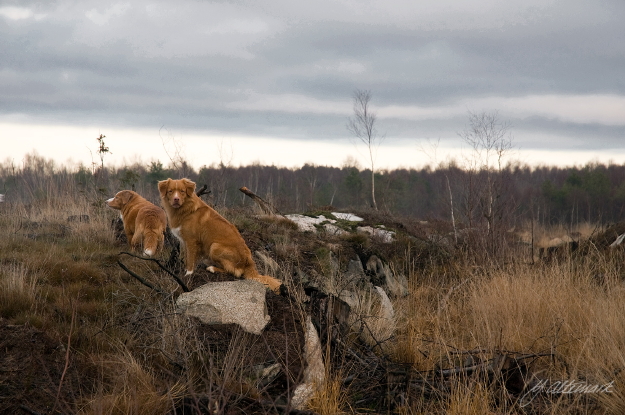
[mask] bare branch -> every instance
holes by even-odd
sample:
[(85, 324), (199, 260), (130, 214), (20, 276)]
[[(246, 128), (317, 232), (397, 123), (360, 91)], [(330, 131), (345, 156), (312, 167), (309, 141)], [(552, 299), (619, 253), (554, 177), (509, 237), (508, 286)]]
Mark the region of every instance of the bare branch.
[[(128, 255), (142, 260), (155, 262), (160, 268), (166, 272), (175, 279), (175, 280), (180, 286), (185, 293), (190, 291), (183, 281), (171, 271), (163, 265), (158, 259), (152, 258), (143, 257), (127, 252), (120, 252), (120, 255), (125, 254), (123, 255)], [(155, 289), (151, 285), (146, 285), (149, 287)], [(140, 282), (144, 283), (144, 280), (140, 280)], [(121, 263), (122, 268), (126, 270)], [(134, 277), (135, 275), (130, 274)], [(126, 271), (131, 273), (128, 270)]]
[(277, 208), (276, 208), (268, 202), (263, 199), (248, 189), (247, 187), (243, 186), (239, 190), (246, 195), (256, 202), (261, 209), (265, 214), (273, 216), (280, 214)]
[(132, 271), (128, 268), (119, 260), (117, 262), (119, 266), (129, 274), (136, 279), (142, 284), (151, 289), (162, 295), (167, 296), (166, 292), (150, 283), (137, 274)]
[(211, 194), (212, 191), (211, 190), (207, 190), (207, 186), (205, 183), (201, 188), (196, 191), (196, 195), (199, 197), (201, 197), (203, 195), (207, 195)]

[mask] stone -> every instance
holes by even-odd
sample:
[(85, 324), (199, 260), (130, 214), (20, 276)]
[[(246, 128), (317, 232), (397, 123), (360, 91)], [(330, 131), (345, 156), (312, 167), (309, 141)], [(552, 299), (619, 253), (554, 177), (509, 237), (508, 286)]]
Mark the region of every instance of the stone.
[(304, 410), (314, 393), (322, 388), (325, 382), (325, 367), (323, 361), (321, 343), (315, 327), (309, 315), (306, 320), (306, 326), (304, 344), (304, 358), (307, 364), (303, 374), (303, 381), (295, 389), (291, 401), (291, 405), (298, 410)]
[(357, 231), (361, 233), (366, 233), (375, 238), (377, 238), (384, 243), (391, 243), (394, 239), (395, 232), (384, 229), (378, 228), (374, 228), (370, 226), (361, 226), (357, 227)]
[(247, 332), (259, 335), (270, 320), (267, 310), (265, 297), (267, 288), (260, 282), (253, 280), (240, 280), (209, 283), (199, 287), (190, 292), (181, 294), (176, 301), (177, 308), (185, 314), (199, 318), (204, 324), (228, 324), (233, 323), (238, 325)]
[(372, 255), (367, 262), (366, 266), (367, 270), (372, 276), (372, 281), (374, 284), (384, 286), (393, 297), (402, 297), (409, 294), (408, 287), (408, 283), (406, 277), (402, 274), (395, 274), (390, 268), (388, 264), (384, 264), (376, 255)]

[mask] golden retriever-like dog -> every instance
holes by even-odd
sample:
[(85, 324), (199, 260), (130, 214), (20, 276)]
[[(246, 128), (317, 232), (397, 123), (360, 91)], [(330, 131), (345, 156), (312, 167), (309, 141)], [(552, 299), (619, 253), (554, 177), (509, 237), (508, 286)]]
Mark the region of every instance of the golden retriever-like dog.
[(196, 184), (190, 180), (184, 178), (179, 180), (167, 179), (158, 183), (162, 204), (167, 214), (172, 232), (181, 242), (186, 253), (185, 258), (186, 275), (192, 274), (197, 260), (202, 257), (209, 259), (220, 267), (211, 266), (207, 268), (210, 272), (226, 272), (238, 277), (242, 277), (259, 281), (276, 293), (280, 292), (281, 282), (275, 278), (259, 274), (252, 258), (251, 252), (236, 227), (228, 221), (198, 197), (195, 192)]
[(143, 247), (143, 253), (147, 256), (152, 256), (162, 250), (164, 242), (164, 235), (167, 225), (167, 218), (165, 212), (159, 207), (144, 198), (134, 191), (126, 190), (122, 190), (113, 197), (105, 202), (112, 208), (120, 211), (120, 215), (124, 225), (124, 230), (131, 248), (139, 250)]

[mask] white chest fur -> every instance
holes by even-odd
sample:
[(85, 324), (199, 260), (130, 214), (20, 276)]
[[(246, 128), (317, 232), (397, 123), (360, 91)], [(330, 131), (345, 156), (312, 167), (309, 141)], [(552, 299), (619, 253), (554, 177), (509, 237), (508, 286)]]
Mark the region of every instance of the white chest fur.
[(171, 228), (171, 231), (174, 236), (180, 241), (181, 245), (184, 245), (184, 241), (181, 236), (181, 228), (179, 227), (175, 227), (177, 228)]

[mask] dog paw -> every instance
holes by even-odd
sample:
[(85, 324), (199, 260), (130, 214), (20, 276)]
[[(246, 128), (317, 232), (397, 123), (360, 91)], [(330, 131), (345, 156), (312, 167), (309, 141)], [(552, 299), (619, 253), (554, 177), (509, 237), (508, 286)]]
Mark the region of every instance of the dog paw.
[(144, 251), (144, 255), (149, 256), (147, 257), (151, 257), (154, 253), (153, 250), (149, 249), (145, 249)]
[(185, 276), (185, 277), (190, 275), (194, 273), (193, 272), (192, 270), (187, 270)]
[(208, 268), (207, 266), (207, 271), (211, 272), (212, 273), (216, 273), (215, 268), (214, 266), (209, 266)]

